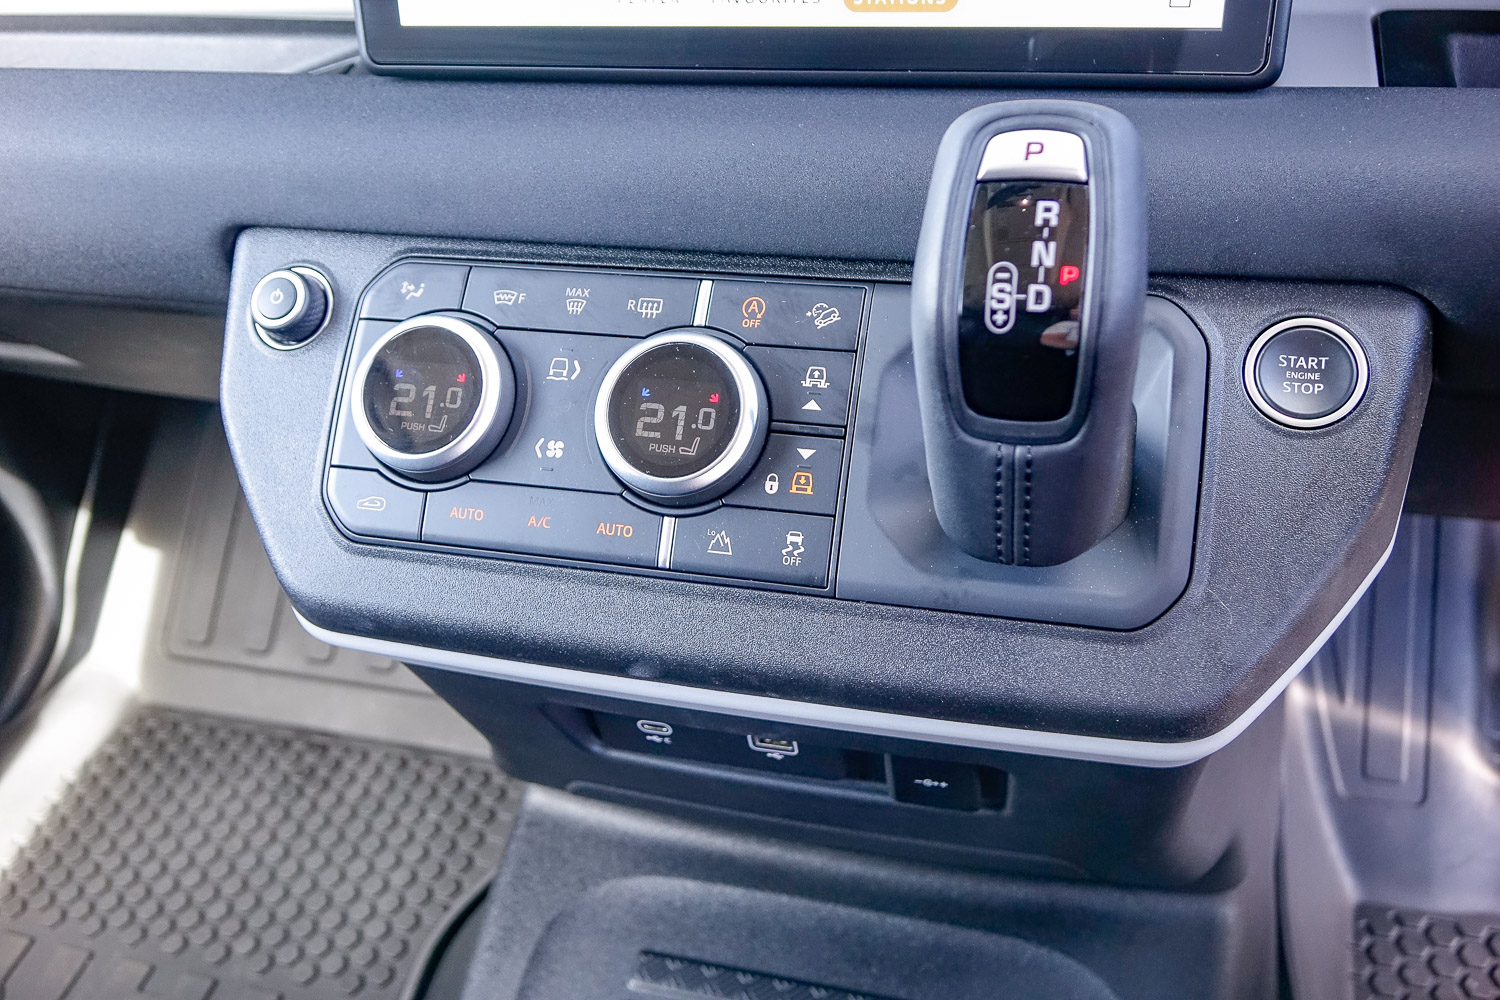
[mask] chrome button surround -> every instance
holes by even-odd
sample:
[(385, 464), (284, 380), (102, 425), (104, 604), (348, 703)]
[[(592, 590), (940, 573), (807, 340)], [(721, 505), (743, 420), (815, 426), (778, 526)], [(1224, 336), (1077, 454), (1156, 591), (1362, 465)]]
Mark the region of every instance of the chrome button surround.
[[(1244, 385), (1251, 402), (1265, 417), (1285, 427), (1303, 430), (1322, 428), (1336, 423), (1352, 413), (1362, 400), (1369, 383), (1369, 363), (1362, 345), (1350, 331), (1337, 323), (1313, 317), (1298, 317), (1278, 322), (1259, 334), (1247, 352), (1242, 370)], [(1261, 392), (1257, 377), (1257, 368), (1264, 349), (1279, 333), (1298, 328), (1311, 328), (1331, 334), (1345, 346), (1353, 357), (1355, 369), (1355, 381), (1349, 396), (1337, 409), (1318, 417), (1302, 418), (1279, 409)]]
[[(326, 329), (333, 312), (333, 291), (328, 279), (316, 269), (304, 265), (270, 271), (257, 282), (250, 296), (250, 315), (252, 326), (260, 340), (268, 346), (279, 351), (293, 350), (308, 344)], [(258, 310), (255, 304), (264, 285), (279, 278), (289, 280), (296, 291), (296, 298), (291, 309), (281, 317), (267, 317)], [(299, 329), (307, 324), (309, 311), (316, 308), (322, 309), (315, 326), (304, 334)]]

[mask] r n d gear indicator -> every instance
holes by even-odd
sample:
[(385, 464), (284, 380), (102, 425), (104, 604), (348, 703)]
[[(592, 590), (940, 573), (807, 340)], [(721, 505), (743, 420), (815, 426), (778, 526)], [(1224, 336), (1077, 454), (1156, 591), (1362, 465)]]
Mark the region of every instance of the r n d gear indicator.
[(969, 221), (962, 310), (959, 323), (959, 351), (965, 401), (977, 414), (1000, 419), (1042, 421), (1066, 417), (1072, 404), (1077, 379), (1085, 263), (1088, 248), (1089, 200), (1087, 184), (1008, 180), (977, 184)]

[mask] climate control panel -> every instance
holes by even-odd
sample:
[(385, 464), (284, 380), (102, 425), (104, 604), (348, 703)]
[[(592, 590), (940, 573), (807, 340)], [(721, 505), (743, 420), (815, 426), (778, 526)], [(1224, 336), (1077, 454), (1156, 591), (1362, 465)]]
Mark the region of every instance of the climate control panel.
[(567, 560), (819, 590), (830, 589), (861, 334), (869, 291), (866, 285), (408, 259), (385, 269), (361, 295), (336, 415), (325, 481), (327, 506), (342, 530), (354, 540), (442, 547), (492, 555)]

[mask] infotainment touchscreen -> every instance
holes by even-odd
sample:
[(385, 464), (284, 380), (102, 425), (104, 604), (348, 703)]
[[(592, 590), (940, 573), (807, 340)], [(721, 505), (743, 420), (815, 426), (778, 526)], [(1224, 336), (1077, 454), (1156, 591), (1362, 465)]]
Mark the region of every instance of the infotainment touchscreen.
[(527, 75), (732, 76), (795, 79), (822, 76), (852, 80), (1013, 80), (1046, 75), (1060, 82), (1252, 86), (1269, 81), (1278, 68), (1286, 0), (359, 0), (365, 58), (378, 70), (463, 69)]
[(535, 2), (506, 2), (502, 0), (396, 0), (401, 25), (409, 27), (529, 27), (806, 28), (883, 29), (1066, 28), (1150, 28), (1219, 30), (1223, 26), (1224, 0), (539, 0)]

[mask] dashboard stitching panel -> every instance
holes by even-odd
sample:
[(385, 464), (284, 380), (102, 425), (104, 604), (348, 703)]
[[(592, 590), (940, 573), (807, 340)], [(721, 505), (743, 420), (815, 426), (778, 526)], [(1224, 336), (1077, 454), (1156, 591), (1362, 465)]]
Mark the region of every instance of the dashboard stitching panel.
[(1031, 554), (1030, 550), (1031, 492), (1033, 460), (1033, 449), (1027, 445), (1023, 484), (1022, 511), (1022, 564), (1030, 565)]
[(1005, 450), (1003, 446), (996, 445), (996, 508), (995, 527), (997, 562), (1006, 563), (1005, 529), (1006, 491), (1005, 472)]

